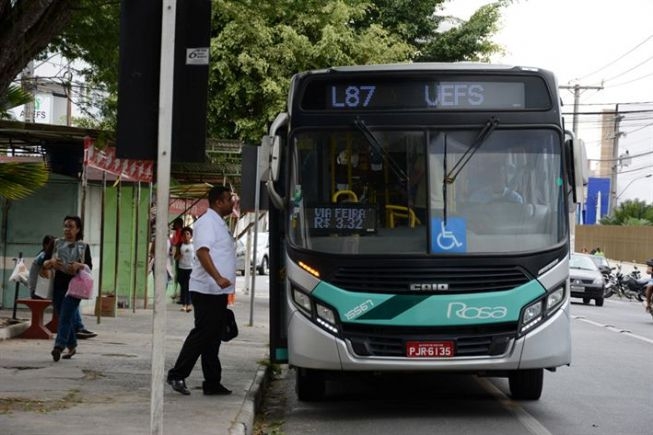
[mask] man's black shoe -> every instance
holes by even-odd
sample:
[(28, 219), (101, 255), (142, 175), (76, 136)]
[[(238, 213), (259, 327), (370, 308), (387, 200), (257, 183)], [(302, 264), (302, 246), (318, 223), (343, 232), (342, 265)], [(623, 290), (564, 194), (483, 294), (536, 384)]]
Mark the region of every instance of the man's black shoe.
[(218, 386), (214, 388), (209, 388), (203, 387), (203, 391), (204, 395), (228, 395), (232, 393), (233, 392), (220, 384), (218, 384)]
[(184, 380), (178, 380), (168, 379), (167, 382), (172, 388), (173, 390), (178, 392), (183, 395), (190, 395), (191, 393), (189, 389), (187, 387)]
[(95, 333), (86, 329), (81, 329), (76, 332), (76, 337), (79, 339), (83, 339), (92, 338), (97, 336), (97, 333)]

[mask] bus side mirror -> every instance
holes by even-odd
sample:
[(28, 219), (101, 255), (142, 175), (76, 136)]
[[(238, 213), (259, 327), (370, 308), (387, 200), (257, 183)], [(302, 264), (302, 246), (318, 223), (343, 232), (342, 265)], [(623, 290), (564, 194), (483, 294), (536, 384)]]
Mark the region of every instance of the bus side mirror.
[(259, 167), (260, 181), (266, 182), (270, 179), (275, 182), (278, 180), (280, 164), (281, 140), (279, 136), (263, 136), (259, 153), (258, 163)]
[(283, 112), (278, 114), (270, 127), (268, 136), (264, 136), (262, 145), (269, 151), (269, 169), (270, 171), (268, 179), (274, 182), (278, 181), (281, 163), (281, 138), (278, 132), (281, 128), (286, 126), (289, 120), (289, 116), (287, 112)]
[(566, 138), (564, 146), (567, 155), (569, 178), (571, 183), (573, 203), (580, 203), (584, 202), (584, 188), (588, 181), (588, 171), (589, 173), (588, 162), (584, 143), (581, 139), (574, 137), (572, 132), (566, 131)]
[(279, 136), (272, 137), (272, 142), (270, 152), (270, 163), (271, 179), (276, 182), (278, 180), (280, 168), (281, 160), (281, 140)]

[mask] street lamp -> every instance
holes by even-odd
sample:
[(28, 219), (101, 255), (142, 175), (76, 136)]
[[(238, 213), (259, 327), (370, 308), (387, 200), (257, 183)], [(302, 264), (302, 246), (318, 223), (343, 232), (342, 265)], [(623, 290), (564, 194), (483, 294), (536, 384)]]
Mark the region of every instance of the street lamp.
[(630, 185), (634, 183), (635, 181), (646, 178), (649, 178), (653, 176), (653, 173), (649, 173), (649, 174), (644, 175), (633, 179), (627, 184), (621, 192), (615, 199), (616, 200), (618, 200), (620, 198)]

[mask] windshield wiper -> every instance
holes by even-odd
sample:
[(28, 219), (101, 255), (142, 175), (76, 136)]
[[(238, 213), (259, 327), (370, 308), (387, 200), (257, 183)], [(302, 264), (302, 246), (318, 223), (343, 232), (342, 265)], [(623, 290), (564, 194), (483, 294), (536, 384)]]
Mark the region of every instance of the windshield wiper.
[(401, 167), (389, 154), (382, 146), (372, 132), (367, 126), (364, 121), (357, 117), (354, 121), (354, 126), (360, 131), (367, 141), (379, 155), (385, 157), (390, 167), (397, 176), (404, 178), (408, 184), (408, 177), (405, 171)]
[(445, 132), (444, 140), (443, 173), (445, 174), (442, 185), (443, 195), (443, 217), (444, 225), (447, 226), (447, 191), (448, 184), (453, 184), (456, 178), (473, 156), (483, 144), (498, 125), (500, 123), (496, 118), (492, 117), (485, 124), (469, 147), (456, 163), (455, 163), (450, 172), (447, 171), (447, 135)]
[[(483, 144), (498, 125), (500, 121), (493, 117), (487, 121), (483, 128), (479, 132), (477, 136), (469, 147), (456, 163), (454, 165), (449, 173), (445, 173), (444, 183), (448, 184), (452, 184), (461, 171), (471, 159), (476, 152)], [(445, 154), (445, 161), (446, 159), (446, 152)]]

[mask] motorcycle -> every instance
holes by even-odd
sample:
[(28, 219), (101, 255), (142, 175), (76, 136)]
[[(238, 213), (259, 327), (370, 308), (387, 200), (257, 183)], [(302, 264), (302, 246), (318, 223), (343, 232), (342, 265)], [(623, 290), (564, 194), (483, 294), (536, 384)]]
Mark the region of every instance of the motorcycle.
[(609, 298), (614, 295), (618, 291), (616, 290), (617, 280), (614, 271), (616, 267), (609, 268), (605, 267), (600, 269), (603, 275), (605, 284), (604, 293), (604, 298)]
[(615, 275), (615, 279), (614, 292), (621, 297), (625, 297), (629, 299), (637, 298), (640, 302), (644, 300), (644, 293), (647, 280), (643, 280), (639, 278), (641, 275), (639, 271), (636, 267), (630, 274), (624, 275), (621, 270), (621, 265), (618, 265)]

